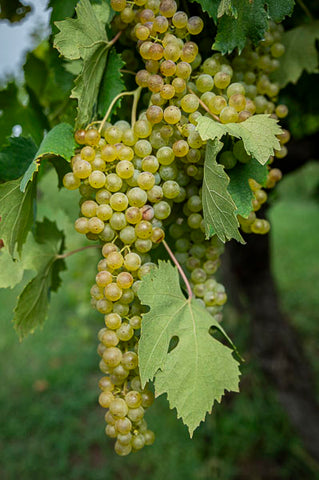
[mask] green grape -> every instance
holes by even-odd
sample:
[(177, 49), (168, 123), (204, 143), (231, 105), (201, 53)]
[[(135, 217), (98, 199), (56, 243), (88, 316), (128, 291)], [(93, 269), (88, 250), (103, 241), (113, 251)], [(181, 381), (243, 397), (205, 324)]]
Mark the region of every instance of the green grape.
[(130, 206), (137, 207), (142, 207), (147, 201), (147, 193), (142, 189), (138, 187), (134, 187), (127, 192), (127, 196), (129, 201)]
[(112, 195), (110, 201), (110, 205), (114, 211), (122, 211), (126, 209), (128, 205), (128, 200), (127, 196), (123, 193), (117, 192)]
[(180, 58), (181, 50), (178, 45), (177, 45), (174, 43), (169, 43), (165, 46), (163, 54), (165, 60), (169, 60), (175, 62)]
[(90, 162), (95, 158), (95, 149), (90, 146), (84, 146), (81, 150), (80, 155), (83, 160)]
[(176, 64), (174, 61), (170, 60), (165, 60), (161, 63), (160, 68), (160, 70), (163, 76), (168, 77), (170, 77), (174, 75), (176, 71)]
[(198, 35), (203, 30), (204, 24), (203, 20), (199, 17), (198, 16), (194, 16), (189, 18), (187, 24), (187, 28), (188, 32), (192, 35)]
[(140, 17), (139, 17), (143, 25), (144, 24), (148, 22), (152, 22), (153, 21), (155, 17), (154, 12), (150, 9), (145, 9), (140, 12)]
[(148, 55), (149, 59), (156, 61), (160, 60), (163, 58), (164, 50), (163, 46), (158, 43), (153, 43), (150, 47), (148, 51)]
[(199, 100), (197, 96), (193, 94), (186, 94), (181, 100), (181, 107), (185, 113), (192, 113), (199, 109)]
[(75, 222), (75, 226), (74, 224), (75, 229), (78, 233), (85, 234), (89, 232), (88, 221), (88, 219), (84, 217), (79, 217)]
[(150, 135), (152, 130), (152, 126), (151, 123), (146, 120), (139, 120), (135, 122), (134, 127), (134, 133), (140, 138), (146, 138)]
[(288, 113), (288, 109), (286, 105), (278, 105), (275, 110), (275, 112), (278, 118), (284, 118), (286, 117)]
[(229, 106), (229, 107), (222, 108), (224, 109), (220, 112), (220, 118), (221, 122), (225, 124), (228, 123), (234, 123), (238, 121), (238, 114), (236, 110), (233, 107)]
[(152, 246), (152, 241), (149, 239), (137, 239), (134, 245), (135, 245), (136, 250), (141, 253), (146, 253), (151, 250)]
[(168, 218), (171, 212), (171, 208), (169, 204), (168, 203), (164, 201), (160, 201), (154, 205), (154, 214), (157, 219), (162, 220)]
[(214, 86), (214, 80), (212, 76), (208, 74), (201, 74), (196, 80), (196, 86), (199, 92), (203, 93), (212, 90)]
[(120, 212), (114, 212), (109, 222), (112, 229), (117, 230), (115, 231), (123, 229), (127, 224), (126, 219), (124, 213)]
[(121, 341), (128, 341), (132, 338), (134, 334), (134, 330), (130, 324), (126, 322), (123, 322), (120, 327), (116, 330), (116, 333), (118, 337)]
[(156, 185), (147, 191), (147, 197), (150, 202), (155, 203), (159, 202), (163, 197), (163, 192), (161, 187), (157, 185)]
[(177, 10), (177, 5), (175, 1), (173, 0), (162, 0), (160, 4), (160, 6), (159, 10), (162, 16), (169, 18), (173, 17)]
[(164, 110), (164, 119), (168, 124), (172, 124), (173, 125), (179, 122), (181, 118), (181, 112), (179, 108), (175, 106), (171, 105)]
[(211, 112), (218, 114), (227, 106), (227, 103), (224, 97), (217, 95), (210, 99), (208, 105), (208, 106)]
[(165, 182), (164, 183), (162, 186), (163, 193), (165, 197), (169, 199), (173, 199), (177, 197), (179, 195), (180, 191), (180, 187), (177, 182), (172, 180), (169, 180)]
[(161, 166), (159, 170), (160, 175), (162, 180), (166, 181), (169, 180), (174, 180), (177, 178), (178, 172), (178, 171), (175, 165), (171, 165), (167, 166)]
[(223, 89), (227, 88), (230, 83), (231, 77), (229, 74), (230, 73), (222, 72), (217, 72), (214, 76), (214, 81), (215, 87), (219, 89)]
[(96, 216), (97, 209), (98, 205), (97, 203), (91, 200), (86, 200), (88, 201), (84, 201), (81, 206), (81, 213), (86, 217), (92, 217)]
[[(186, 88), (186, 84), (185, 79), (178, 77), (176, 78), (174, 78), (172, 82), (172, 86), (174, 87), (176, 93), (179, 94), (184, 92)], [(180, 70), (184, 70), (179, 67), (180, 66), (180, 62), (177, 66), (177, 72), (179, 69), (179, 73), (181, 73)]]
[[(186, 61), (182, 61), (178, 63), (176, 67), (176, 75), (179, 79), (188, 80), (189, 76), (190, 77), (192, 70), (192, 69), (188, 62)], [(175, 80), (177, 79), (174, 79), (172, 83), (177, 93), (179, 93), (176, 87), (176, 83)], [(195, 54), (194, 59), (196, 56)]]
[(236, 165), (237, 161), (236, 157), (235, 156), (232, 151), (223, 151), (220, 155), (218, 160), (220, 164), (222, 164), (226, 169), (230, 169), (234, 167)]
[(80, 159), (73, 163), (72, 170), (73, 168), (73, 173), (76, 178), (83, 179), (88, 178), (92, 171), (92, 167), (90, 163), (88, 161)]
[(119, 341), (119, 340), (116, 334), (113, 330), (108, 330), (104, 329), (106, 330), (103, 334), (101, 340), (101, 341), (105, 347), (109, 348), (110, 347), (114, 347), (118, 345)]
[(104, 222), (100, 219), (99, 218), (94, 216), (88, 220), (88, 226), (89, 232), (93, 233), (94, 234), (98, 234), (102, 232), (104, 228)]
[(158, 15), (160, 16), (155, 17), (153, 23), (153, 27), (155, 31), (162, 34), (166, 32), (169, 26), (169, 23), (166, 17), (164, 16)]
[(63, 178), (63, 184), (66, 189), (71, 190), (75, 190), (80, 187), (81, 182), (79, 178), (75, 177), (73, 173), (72, 172), (68, 172), (70, 173), (65, 174)]
[(182, 11), (177, 11), (173, 16), (172, 21), (173, 25), (177, 28), (181, 29), (186, 27), (187, 26), (188, 18), (186, 13)]
[(147, 172), (154, 173), (158, 170), (159, 166), (159, 164), (158, 160), (155, 156), (151, 155), (149, 155), (145, 157), (142, 162), (142, 169)]
[(105, 181), (105, 185), (108, 191), (113, 192), (113, 193), (119, 191), (122, 187), (123, 183), (121, 179), (117, 174), (112, 173), (107, 175)]
[(141, 264), (141, 259), (139, 255), (133, 252), (128, 254), (127, 254), (124, 259), (124, 264), (125, 268), (129, 271), (136, 271), (140, 268)]
[(282, 43), (276, 42), (271, 47), (271, 53), (273, 57), (277, 58), (282, 56), (285, 52), (285, 47)]

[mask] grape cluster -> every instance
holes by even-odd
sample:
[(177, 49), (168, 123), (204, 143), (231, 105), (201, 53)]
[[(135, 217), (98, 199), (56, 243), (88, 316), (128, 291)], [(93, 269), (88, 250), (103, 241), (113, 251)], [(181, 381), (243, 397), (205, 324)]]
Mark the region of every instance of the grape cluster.
[[(122, 119), (112, 124), (102, 121), (99, 130), (91, 126), (75, 131), (75, 138), (79, 148), (71, 163), (72, 171), (66, 174), (63, 181), (65, 187), (71, 190), (78, 188), (81, 194), (80, 216), (75, 222), (76, 231), (102, 243), (102, 258), (99, 262), (95, 283), (91, 288), (92, 306), (104, 315), (105, 326), (98, 333), (101, 370), (104, 374), (99, 383), (101, 390), (99, 404), (106, 409), (106, 435), (116, 439), (115, 450), (119, 455), (126, 455), (154, 442), (154, 434), (147, 427), (143, 412), (153, 403), (153, 395), (147, 386), (142, 389), (138, 366), (138, 343), (143, 311), (137, 295), (141, 279), (155, 266), (153, 252), (164, 239), (166, 233), (175, 256), (187, 275), (195, 298), (220, 322), (222, 307), (227, 299), (225, 288), (215, 279), (224, 245), (215, 237), (206, 241), (201, 198), (205, 145), (196, 129), (198, 119), (205, 114), (222, 123), (243, 122), (256, 113), (268, 113), (277, 118), (284, 118), (288, 111), (284, 105), (276, 105), (279, 88), (267, 75), (276, 69), (284, 48), (280, 42), (281, 26), (272, 25), (264, 40), (256, 50), (249, 44), (240, 56), (227, 58), (217, 53), (202, 61), (198, 46), (191, 38), (203, 31), (203, 20), (179, 10), (175, 0), (111, 0), (111, 5), (117, 13), (113, 27), (124, 31), (123, 42), (136, 44), (138, 53), (145, 67), (136, 73), (136, 83), (146, 94), (147, 106), (131, 124)], [(267, 233), (270, 227), (267, 220), (257, 218), (255, 213), (267, 199), (267, 192), (251, 178), (249, 184), (253, 194), (252, 209), (248, 218), (238, 217), (243, 232)], [(246, 152), (242, 141), (230, 138), (216, 160), (227, 170), (235, 167), (237, 163), (248, 163), (252, 159)], [(269, 158), (266, 188), (273, 188), (282, 176), (280, 170), (270, 167), (274, 158)], [(286, 145), (290, 134), (286, 129), (280, 137), (281, 148), (275, 156), (282, 159), (287, 153)]]

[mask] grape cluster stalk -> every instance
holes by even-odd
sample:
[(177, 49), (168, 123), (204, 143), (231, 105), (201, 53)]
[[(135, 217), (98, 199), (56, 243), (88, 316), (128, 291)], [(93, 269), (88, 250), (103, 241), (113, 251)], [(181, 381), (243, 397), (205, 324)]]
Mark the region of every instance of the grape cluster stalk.
[[(115, 440), (115, 452), (123, 456), (152, 444), (155, 438), (144, 418), (145, 411), (153, 403), (154, 395), (149, 387), (141, 385), (138, 364), (138, 344), (143, 312), (137, 293), (141, 281), (156, 265), (154, 253), (166, 236), (175, 257), (187, 275), (194, 298), (221, 322), (222, 308), (227, 300), (225, 289), (215, 278), (224, 246), (215, 235), (206, 241), (201, 197), (205, 145), (196, 129), (197, 120), (204, 115), (222, 123), (243, 122), (254, 114), (267, 113), (280, 120), (288, 114), (287, 106), (278, 103), (279, 86), (269, 80), (269, 74), (279, 67), (279, 58), (285, 51), (280, 41), (283, 30), (280, 25), (272, 24), (264, 39), (257, 48), (248, 44), (241, 55), (225, 57), (218, 52), (203, 60), (197, 44), (192, 39), (203, 32), (204, 22), (200, 17), (186, 15), (174, 0), (111, 0), (111, 5), (117, 14), (113, 22), (114, 30), (123, 32), (119, 40), (132, 51), (135, 47), (138, 59), (145, 67), (137, 71), (131, 122), (121, 119), (112, 124), (107, 121), (109, 112), (103, 120), (75, 132), (75, 139), (80, 147), (71, 162), (72, 171), (66, 174), (63, 181), (65, 188), (72, 190), (79, 189), (81, 195), (80, 216), (75, 222), (75, 229), (89, 239), (102, 242), (102, 257), (97, 266), (97, 274), (91, 290), (92, 306), (104, 316), (105, 325), (98, 333), (101, 377), (99, 403), (105, 410), (106, 434)], [(253, 197), (251, 212), (247, 218), (238, 217), (242, 230), (246, 233), (266, 234), (270, 227), (268, 220), (257, 218), (256, 213), (267, 199), (267, 193), (255, 180), (249, 179)], [(252, 161), (241, 140), (230, 139), (216, 160), (228, 171), (238, 164)], [(269, 158), (266, 188), (273, 188), (282, 176), (280, 170), (270, 167), (274, 158)], [(280, 159), (286, 157), (289, 132), (285, 130), (279, 138), (282, 148), (274, 154)], [(137, 103), (142, 90), (146, 107), (135, 119)]]

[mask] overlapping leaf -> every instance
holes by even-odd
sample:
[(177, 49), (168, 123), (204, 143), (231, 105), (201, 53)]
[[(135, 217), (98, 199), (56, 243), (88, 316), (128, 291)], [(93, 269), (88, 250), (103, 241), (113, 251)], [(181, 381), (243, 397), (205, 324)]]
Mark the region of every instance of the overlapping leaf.
[[(143, 278), (138, 294), (142, 303), (150, 307), (150, 311), (143, 315), (141, 337), (139, 343), (139, 365), (142, 385), (155, 377), (155, 391), (157, 396), (166, 392), (171, 408), (177, 408), (177, 414), (188, 427), (191, 436), (200, 423), (204, 420), (207, 412), (211, 412), (215, 400), (220, 401), (226, 390), (238, 392), (239, 375), (238, 362), (232, 357), (232, 350), (215, 339), (209, 332), (211, 327), (215, 328), (229, 340), (226, 334), (218, 323), (196, 299), (186, 299), (181, 291), (177, 269), (167, 262), (160, 262), (159, 267)], [(170, 342), (173, 337), (178, 337), (178, 345), (168, 353)]]
[(204, 141), (209, 140), (220, 139), (223, 135), (228, 134), (234, 137), (242, 139), (247, 153), (251, 155), (263, 165), (268, 161), (270, 156), (274, 154), (274, 150), (280, 150), (280, 143), (277, 137), (282, 131), (276, 120), (269, 115), (265, 114), (254, 115), (243, 122), (239, 123), (235, 123), (221, 124), (210, 118), (206, 117), (202, 117), (198, 120), (197, 129), (201, 137)]
[[(89, 0), (81, 0), (76, 7), (77, 18), (56, 22), (56, 25), (60, 31), (55, 37), (54, 45), (64, 57), (70, 60), (82, 60), (82, 70), (75, 82), (75, 86), (70, 95), (78, 100), (78, 113), (76, 126), (87, 125), (91, 119), (96, 105), (99, 89), (103, 75), (107, 59), (108, 51), (110, 47), (105, 28), (105, 23), (106, 16), (97, 16), (94, 9)], [(108, 4), (104, 3), (104, 8), (109, 10)]]
[(19, 179), (0, 184), (0, 210), (1, 214), (0, 229), (0, 236), (8, 250), (11, 256), (14, 256), (16, 246), (19, 253), (21, 254), (22, 246), (33, 223), (34, 209), (33, 203), (35, 198), (36, 188), (35, 182), (30, 182), (23, 193), (20, 189), (21, 177)]
[(233, 238), (242, 243), (245, 243), (238, 230), (239, 224), (237, 217), (237, 207), (227, 189), (229, 182), (229, 178), (225, 172), (223, 166), (218, 164), (216, 160), (217, 155), (223, 146), (222, 142), (217, 139), (207, 142), (204, 169), (204, 174), (202, 192), (202, 199), (206, 238), (210, 238), (215, 233), (223, 243)]
[(281, 88), (287, 85), (289, 82), (296, 83), (304, 70), (310, 73), (318, 72), (318, 53), (316, 47), (316, 42), (319, 38), (319, 21), (315, 21), (309, 24), (304, 24), (298, 27), (284, 33), (282, 40), (282, 42), (285, 47), (285, 53), (280, 59), (280, 68), (272, 74), (272, 79), (277, 82), (278, 82)]
[(17, 304), (14, 311), (14, 325), (21, 339), (36, 328), (36, 327), (42, 325), (46, 318), (48, 307), (50, 291), (54, 291), (58, 288), (59, 282), (59, 272), (64, 269), (64, 263), (62, 259), (57, 259), (57, 255), (62, 252), (64, 244), (64, 237), (63, 233), (59, 231), (54, 223), (44, 218), (43, 223), (37, 223), (35, 231), (34, 239), (30, 238), (28, 242), (28, 247), (23, 255), (23, 265), (25, 269), (35, 270), (36, 274), (32, 280), (27, 284), (19, 296)]
[(5, 181), (17, 179), (23, 175), (32, 161), (37, 150), (37, 147), (31, 138), (26, 138), (21, 136), (19, 137), (8, 137), (8, 144), (4, 146), (0, 152), (0, 179)]
[(113, 47), (109, 54), (106, 69), (103, 78), (100, 93), (99, 95), (98, 110), (100, 116), (103, 117), (114, 98), (123, 91), (125, 87), (124, 83), (120, 69), (124, 66), (124, 62), (122, 59), (120, 53), (119, 55)]

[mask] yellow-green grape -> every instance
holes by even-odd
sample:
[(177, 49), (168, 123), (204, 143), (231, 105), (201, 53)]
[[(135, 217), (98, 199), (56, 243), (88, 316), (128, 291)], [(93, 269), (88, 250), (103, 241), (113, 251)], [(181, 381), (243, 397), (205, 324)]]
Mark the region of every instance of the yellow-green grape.
[(146, 70), (139, 70), (136, 75), (135, 80), (138, 86), (145, 88), (148, 87), (149, 77), (150, 79), (150, 73)]
[(161, 64), (160, 66), (160, 70), (163, 76), (168, 77), (172, 76), (175, 74), (176, 70), (176, 63), (171, 60), (164, 60)]
[(102, 232), (104, 228), (104, 223), (100, 218), (96, 217), (91, 217), (88, 221), (88, 227), (90, 232), (94, 234), (98, 234)]
[(140, 268), (141, 264), (141, 260), (140, 256), (136, 253), (132, 252), (133, 253), (128, 253), (124, 258), (124, 264), (125, 268), (129, 271), (136, 271)]
[(104, 137), (106, 141), (110, 144), (115, 144), (120, 142), (122, 138), (123, 133), (121, 129), (115, 126), (109, 126), (104, 133)]
[(137, 24), (135, 27), (135, 34), (138, 39), (144, 41), (148, 39), (150, 35), (150, 30), (145, 26), (141, 24)]
[(112, 275), (109, 271), (105, 270), (103, 270), (99, 272), (98, 273), (96, 276), (96, 284), (99, 285), (97, 286), (102, 288), (104, 287), (110, 283), (112, 282)]
[(166, 17), (164, 16), (158, 15), (160, 16), (156, 16), (153, 22), (153, 27), (155, 31), (162, 34), (166, 32), (169, 26), (169, 23)]
[(92, 217), (96, 215), (98, 205), (95, 201), (91, 200), (86, 200), (88, 201), (84, 201), (81, 205), (81, 213), (86, 217)]
[(104, 173), (98, 170), (95, 170), (94, 172), (93, 170), (88, 179), (89, 181), (90, 186), (91, 186), (94, 188), (99, 189), (103, 187), (105, 185), (106, 177)]
[(121, 160), (123, 161), (118, 162), (116, 166), (116, 174), (122, 179), (128, 179), (132, 177), (134, 173), (134, 166), (130, 161), (126, 160)]
[(68, 172), (63, 178), (63, 186), (69, 190), (73, 190), (77, 189), (81, 185), (81, 181), (79, 178), (75, 177), (73, 173), (72, 172)]
[(181, 29), (186, 27), (187, 26), (188, 18), (187, 14), (185, 12), (181, 11), (177, 11), (173, 16), (172, 21), (173, 25), (177, 28)]
[[(111, 252), (106, 256), (107, 264), (108, 268), (109, 268), (112, 270), (116, 270), (122, 267), (124, 260), (123, 256), (118, 252)], [(103, 255), (105, 254), (102, 248), (102, 251)]]
[(222, 72), (217, 72), (214, 77), (214, 81), (215, 87), (219, 89), (223, 89), (227, 88), (230, 83), (231, 77), (228, 73)]
[(203, 93), (212, 90), (214, 86), (214, 80), (212, 76), (208, 74), (201, 74), (196, 80), (196, 86), (199, 92)]
[(100, 134), (96, 129), (92, 128), (88, 130), (87, 130), (85, 134), (85, 143), (88, 145), (94, 146), (98, 145), (99, 142), (101, 137)]
[(106, 299), (110, 301), (114, 302), (120, 299), (122, 295), (122, 289), (115, 283), (109, 283), (104, 289), (104, 294)]
[(245, 109), (246, 103), (246, 99), (244, 95), (240, 94), (234, 94), (229, 97), (229, 106), (233, 107), (237, 112), (239, 112)]
[(185, 113), (192, 113), (199, 109), (199, 100), (197, 96), (193, 94), (186, 94), (181, 100), (181, 107)]
[(139, 120), (135, 122), (134, 127), (134, 133), (140, 138), (146, 138), (151, 134), (152, 130), (152, 126), (150, 122), (146, 120)]
[(234, 82), (235, 83), (231, 83), (228, 87), (226, 93), (229, 99), (232, 95), (234, 95), (238, 94), (245, 95), (245, 90), (244, 86), (240, 83)]
[(81, 150), (80, 154), (82, 159), (91, 162), (95, 157), (95, 149), (90, 146), (84, 146)]
[(227, 123), (234, 123), (238, 121), (238, 113), (233, 107), (229, 106), (230, 107), (226, 107), (221, 111), (219, 116), (222, 123), (226, 124)]
[(126, 160), (131, 161), (134, 157), (134, 151), (131, 147), (121, 144), (117, 150), (117, 152), (119, 160)]
[(172, 125), (176, 124), (180, 121), (181, 117), (181, 112), (179, 108), (173, 105), (171, 105), (164, 110), (164, 119), (168, 124), (172, 124)]
[(276, 42), (271, 47), (271, 53), (273, 57), (277, 58), (282, 56), (285, 52), (285, 47), (282, 43)]
[(148, 50), (148, 57), (150, 60), (154, 60), (157, 61), (162, 59), (164, 51), (164, 49), (162, 45), (158, 43), (153, 43)]
[(203, 20), (199, 17), (198, 16), (194, 16), (189, 18), (187, 24), (187, 28), (188, 32), (192, 35), (198, 35), (203, 30), (204, 24)]
[(232, 151), (225, 151), (221, 153), (218, 160), (219, 160), (219, 163), (223, 165), (226, 169), (230, 169), (234, 167), (236, 165), (237, 161), (237, 160)]
[(281, 159), (286, 157), (288, 153), (287, 147), (284, 145), (282, 145), (280, 149), (281, 150), (276, 150), (275, 153), (276, 158), (277, 158)]
[(203, 72), (212, 76), (214, 76), (220, 69), (220, 65), (218, 61), (214, 58), (210, 57), (211, 58), (206, 59), (203, 64), (202, 66), (203, 70)]
[(278, 118), (284, 118), (286, 117), (288, 113), (288, 109), (286, 105), (281, 104), (276, 107), (275, 112)]
[(171, 42), (166, 45), (164, 49), (164, 56), (165, 60), (170, 60), (174, 62), (178, 62), (176, 61), (180, 58), (181, 52), (181, 48), (180, 50), (179, 46), (174, 43)]
[(257, 218), (251, 225), (251, 230), (253, 233), (260, 234), (266, 234), (268, 233), (270, 229), (270, 225), (268, 221), (267, 220), (259, 219)]
[(81, 217), (76, 220), (74, 225), (75, 229), (78, 233), (85, 234), (89, 232), (88, 221), (88, 219), (84, 217)]
[(111, 0), (111, 6), (113, 10), (117, 12), (121, 12), (126, 6), (126, 0)]
[(169, 18), (173, 17), (177, 10), (177, 5), (175, 1), (173, 0), (162, 0), (160, 4), (160, 6), (159, 10), (161, 15), (167, 18)]
[(141, 172), (138, 176), (137, 180), (138, 184), (139, 187), (144, 190), (149, 190), (154, 186), (155, 182), (155, 178), (153, 174), (149, 172)]
[(175, 155), (171, 147), (166, 146), (162, 146), (157, 152), (157, 156), (158, 162), (162, 165), (169, 165), (174, 161), (175, 157)]
[(215, 114), (219, 114), (227, 105), (227, 102), (224, 97), (217, 95), (216, 95), (209, 100), (208, 106), (210, 111)]
[(142, 189), (138, 187), (134, 187), (128, 191), (127, 194), (130, 206), (137, 207), (141, 207), (146, 204), (147, 200), (147, 193)]
[(113, 193), (119, 191), (122, 187), (123, 183), (121, 179), (117, 174), (112, 173), (107, 175), (105, 181), (105, 185), (106, 189)]
[(187, 155), (189, 151), (189, 147), (188, 143), (184, 140), (179, 140), (175, 142), (172, 147), (173, 152), (176, 157), (183, 157)]
[(161, 107), (160, 106), (152, 105), (147, 109), (146, 114), (147, 118), (150, 123), (155, 124), (159, 123), (162, 121), (163, 117), (163, 111)]
[(76, 142), (80, 145), (84, 145), (85, 143), (85, 139), (86, 131), (83, 129), (79, 129), (75, 132), (74, 137)]
[(90, 163), (88, 161), (80, 159), (81, 160), (76, 160), (73, 164), (72, 168), (74, 176), (80, 179), (83, 179), (88, 178), (92, 171), (92, 167)]
[(168, 100), (174, 97), (175, 93), (175, 89), (173, 85), (167, 84), (166, 84), (161, 87), (161, 89), (160, 94), (163, 99)]
[(198, 46), (193, 42), (186, 42), (182, 50), (180, 58), (184, 62), (190, 63), (194, 61), (198, 53)]

